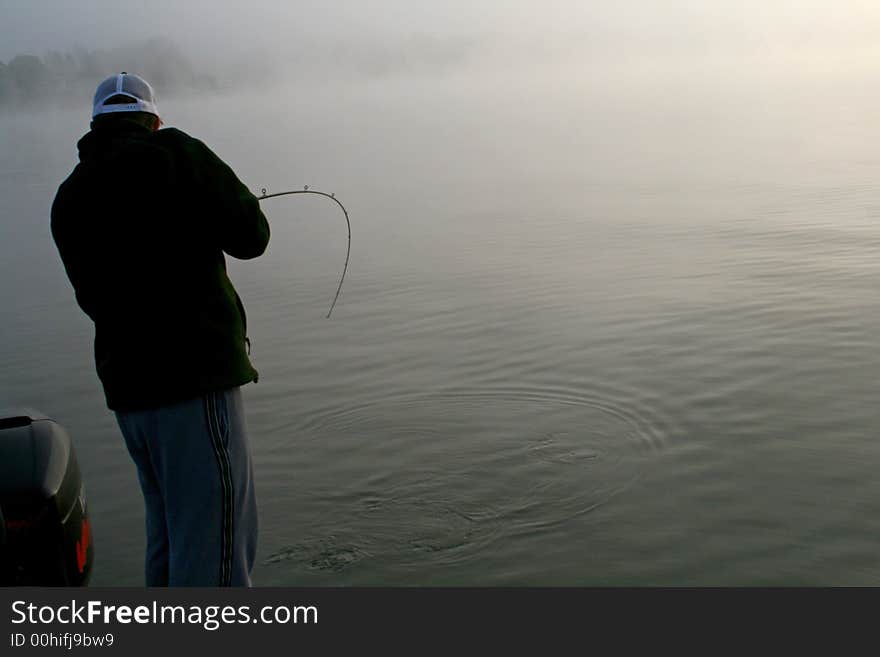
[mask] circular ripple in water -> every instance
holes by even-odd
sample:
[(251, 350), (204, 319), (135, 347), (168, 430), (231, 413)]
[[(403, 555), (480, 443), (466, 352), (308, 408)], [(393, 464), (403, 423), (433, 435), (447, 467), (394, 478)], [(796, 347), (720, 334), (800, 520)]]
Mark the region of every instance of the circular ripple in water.
[(674, 425), (639, 395), (605, 390), (602, 394), (563, 388), (511, 388), (402, 395), (346, 408), (329, 408), (303, 417), (297, 430), (301, 446), (320, 467), (309, 487), (327, 513), (318, 513), (305, 541), (274, 553), (266, 563), (288, 562), (296, 567), (341, 572), (353, 566), (397, 571), (425, 571), (425, 565), (448, 566), (479, 558), (489, 550), (495, 553), (515, 539), (538, 541), (566, 530), (603, 506), (636, 481)]

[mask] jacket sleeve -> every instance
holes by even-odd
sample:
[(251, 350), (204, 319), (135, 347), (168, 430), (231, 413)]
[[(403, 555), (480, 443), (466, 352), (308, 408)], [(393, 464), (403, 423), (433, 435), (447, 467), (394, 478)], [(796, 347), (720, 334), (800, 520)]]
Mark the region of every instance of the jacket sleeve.
[(98, 308), (97, 299), (93, 298), (91, 280), (95, 277), (90, 263), (91, 259), (88, 254), (84, 253), (78, 232), (72, 224), (73, 217), (67, 201), (68, 195), (63, 184), (56, 195), (51, 208), (51, 233), (57, 248), (69, 280), (74, 290), (77, 303), (88, 316), (94, 320), (98, 314)]
[(188, 147), (195, 161), (195, 175), (198, 185), (204, 193), (203, 198), (209, 218), (213, 225), (218, 245), (226, 254), (239, 259), (251, 259), (263, 254), (269, 242), (270, 232), (268, 223), (260, 208), (258, 199), (238, 178), (231, 168), (202, 142), (190, 137)]

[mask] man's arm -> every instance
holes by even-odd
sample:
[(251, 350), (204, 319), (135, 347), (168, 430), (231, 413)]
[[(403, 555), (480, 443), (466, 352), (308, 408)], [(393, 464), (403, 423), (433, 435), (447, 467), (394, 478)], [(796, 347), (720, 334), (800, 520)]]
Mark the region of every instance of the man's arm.
[(53, 202), (50, 215), (51, 221), (51, 233), (74, 292), (78, 304), (86, 314), (94, 320), (98, 311), (96, 302), (91, 293), (91, 282), (92, 274), (88, 257), (83, 251), (83, 246), (79, 241), (79, 236), (75, 228), (71, 224), (73, 212), (69, 206), (69, 193), (62, 184)]
[(216, 222), (219, 247), (230, 256), (241, 259), (251, 259), (263, 254), (269, 242), (270, 232), (268, 223), (260, 208), (258, 199), (238, 178), (231, 168), (198, 139), (188, 138), (188, 149), (195, 160), (195, 175), (202, 190), (211, 222)]

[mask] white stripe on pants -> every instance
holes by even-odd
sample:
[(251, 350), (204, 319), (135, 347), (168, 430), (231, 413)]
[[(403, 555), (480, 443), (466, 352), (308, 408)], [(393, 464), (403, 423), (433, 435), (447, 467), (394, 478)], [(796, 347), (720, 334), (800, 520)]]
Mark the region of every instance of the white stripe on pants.
[(240, 388), (232, 388), (156, 409), (115, 413), (128, 449), (136, 465), (145, 502), (147, 543), (145, 561), (146, 585), (151, 586), (249, 586), (256, 550), (258, 523), (251, 459)]

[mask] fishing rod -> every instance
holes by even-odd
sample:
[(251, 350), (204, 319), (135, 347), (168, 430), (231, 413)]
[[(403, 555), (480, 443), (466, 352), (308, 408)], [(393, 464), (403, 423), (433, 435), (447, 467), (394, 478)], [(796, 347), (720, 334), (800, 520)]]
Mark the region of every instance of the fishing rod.
[(348, 243), (345, 261), (341, 277), (334, 297), (326, 318), (329, 318), (335, 306), (341, 290), (349, 262), (351, 241), (351, 230), (349, 216), (347, 211), (343, 204), (334, 195), (315, 190), (310, 190), (308, 184), (301, 190), (296, 190), (267, 194), (267, 188), (261, 188), (262, 195), (257, 199), (260, 201), (271, 198), (289, 195), (300, 194), (311, 194), (323, 196), (331, 199), (340, 207), (345, 217), (348, 229)]

